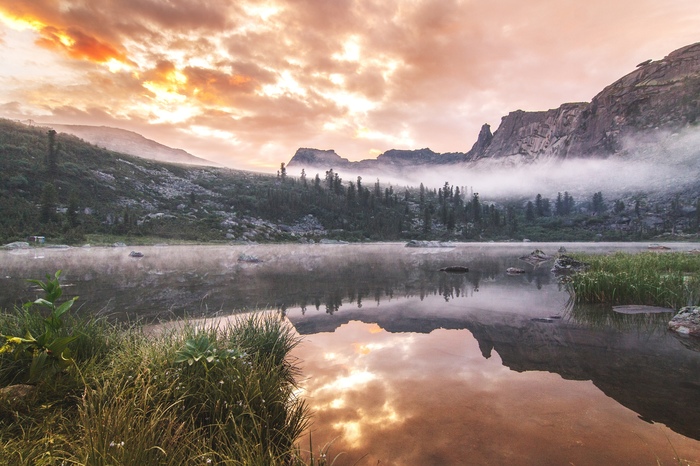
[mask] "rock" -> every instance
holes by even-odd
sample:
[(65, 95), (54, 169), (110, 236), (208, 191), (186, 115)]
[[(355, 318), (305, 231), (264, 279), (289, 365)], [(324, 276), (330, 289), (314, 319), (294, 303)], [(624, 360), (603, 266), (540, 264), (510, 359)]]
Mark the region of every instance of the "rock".
[(649, 250), (669, 250), (672, 248), (663, 245), (657, 244), (653, 243), (655, 244), (650, 244), (648, 247)]
[(11, 385), (0, 389), (0, 417), (9, 414), (11, 415), (17, 412), (27, 412), (31, 405), (32, 399), (36, 391), (36, 386), (23, 384), (18, 384), (16, 385)]
[(436, 241), (427, 241), (411, 240), (404, 246), (415, 248), (446, 248), (453, 247), (453, 245), (449, 243), (444, 243)]
[(700, 337), (700, 306), (689, 306), (687, 307), (683, 307), (671, 320), (668, 325), (669, 330), (676, 332), (678, 334), (693, 337)]
[(319, 241), (319, 244), (329, 245), (333, 245), (350, 244), (346, 241), (329, 239), (324, 238)]
[(240, 254), (238, 258), (238, 262), (255, 263), (259, 263), (263, 261), (252, 255), (244, 254)]
[(565, 247), (563, 246), (562, 246), (558, 249), (558, 253), (561, 254), (565, 254), (567, 251)]
[(569, 256), (562, 255), (556, 259), (551, 270), (554, 273), (561, 273), (559, 274), (581, 272), (587, 270), (590, 265), (586, 263), (577, 260)]
[(122, 242), (116, 242), (112, 244), (112, 247), (126, 247), (126, 244)]
[(533, 318), (530, 320), (534, 322), (547, 323), (551, 323), (555, 322), (555, 319), (548, 317), (546, 318)]
[(144, 257), (144, 254), (138, 251), (131, 251), (129, 255), (130, 257), (139, 258)]
[(440, 269), (438, 270), (442, 272), (455, 273), (466, 273), (469, 271), (468, 267), (462, 266), (448, 266)]
[(536, 248), (533, 252), (526, 256), (521, 256), (519, 259), (535, 267), (539, 266), (539, 265), (552, 259), (552, 257), (547, 255), (542, 251)]
[(510, 267), (506, 269), (506, 273), (509, 275), (517, 275), (526, 273), (524, 269), (514, 267)]

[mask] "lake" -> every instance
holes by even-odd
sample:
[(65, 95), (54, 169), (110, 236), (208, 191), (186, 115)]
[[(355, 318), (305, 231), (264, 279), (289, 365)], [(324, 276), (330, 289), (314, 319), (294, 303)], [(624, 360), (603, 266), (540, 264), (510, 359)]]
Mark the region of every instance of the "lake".
[[(330, 442), (329, 459), (339, 455), (335, 465), (449, 465), (453, 464), (580, 465), (621, 464), (700, 464), (700, 355), (664, 329), (672, 314), (622, 315), (602, 306), (570, 307), (567, 291), (550, 272), (551, 262), (535, 268), (517, 258), (538, 249), (553, 255), (562, 245), (570, 252), (646, 251), (647, 244), (615, 243), (538, 244), (534, 243), (459, 243), (447, 248), (407, 248), (402, 244), (181, 246), (138, 247), (145, 257), (131, 258), (126, 248), (85, 248), (0, 251), (0, 308), (38, 297), (38, 291), (24, 280), (61, 270), (65, 296), (80, 296), (78, 313), (95, 313), (121, 320), (160, 322), (183, 316), (214, 316), (256, 310), (282, 312), (304, 340), (294, 353), (303, 371), (302, 394), (314, 412), (311, 436), (315, 452)], [(467, 265), (469, 272), (455, 275), (438, 270), (451, 265)], [(674, 250), (692, 250), (695, 244), (668, 244)], [(510, 276), (507, 267), (525, 268), (526, 274)], [(308, 436), (302, 439), (302, 448), (308, 448)]]

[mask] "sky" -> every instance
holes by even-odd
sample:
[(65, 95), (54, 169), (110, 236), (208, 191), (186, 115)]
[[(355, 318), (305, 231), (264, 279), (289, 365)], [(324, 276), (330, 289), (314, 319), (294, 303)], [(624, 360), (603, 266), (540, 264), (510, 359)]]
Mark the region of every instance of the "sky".
[(487, 122), (495, 132), (501, 117), (514, 110), (548, 110), (566, 102), (589, 101), (594, 95), (647, 59), (658, 59), (683, 46), (700, 41), (700, 3), (696, 0), (361, 0), (98, 0), (0, 0), (0, 117), (48, 123), (104, 125), (131, 130), (162, 143), (230, 167), (273, 173), (301, 147), (331, 149), (351, 160), (374, 158), (385, 150), (430, 148), (437, 152), (467, 152), (475, 142), (481, 125)]

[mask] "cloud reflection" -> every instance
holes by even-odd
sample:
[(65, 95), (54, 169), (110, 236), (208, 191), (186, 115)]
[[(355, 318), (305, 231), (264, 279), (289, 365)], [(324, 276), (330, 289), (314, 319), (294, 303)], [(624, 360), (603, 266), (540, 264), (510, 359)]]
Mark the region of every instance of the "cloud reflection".
[[(296, 353), (303, 361), (303, 371), (308, 377), (305, 394), (314, 412), (313, 443), (318, 446), (334, 440), (329, 456), (345, 451), (336, 464), (395, 464), (399, 465), (504, 464), (653, 464), (656, 459), (671, 463), (676, 452), (683, 458), (700, 458), (700, 443), (676, 434), (663, 426), (644, 423), (635, 414), (604, 395), (590, 381), (568, 381), (555, 374), (544, 372), (514, 372), (503, 366), (497, 354), (487, 360), (482, 357), (476, 340), (465, 330), (436, 330), (429, 334), (376, 332), (376, 325), (352, 321), (332, 332), (309, 335)], [(323, 358), (329, 350), (336, 354), (333, 359)], [(610, 432), (615, 432), (615, 442), (610, 442)], [(368, 353), (357, 348), (373, 348)]]

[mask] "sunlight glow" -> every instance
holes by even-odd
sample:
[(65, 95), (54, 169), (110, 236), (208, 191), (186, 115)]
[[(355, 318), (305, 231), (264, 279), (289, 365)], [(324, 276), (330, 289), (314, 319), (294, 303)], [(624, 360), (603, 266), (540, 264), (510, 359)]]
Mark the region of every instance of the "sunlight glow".
[(337, 378), (337, 379), (321, 387), (320, 390), (330, 390), (334, 392), (338, 392), (352, 388), (356, 388), (360, 385), (364, 385), (377, 378), (376, 374), (363, 370), (353, 370), (349, 375)]
[(0, 12), (0, 20), (4, 23), (9, 27), (16, 30), (21, 31), (28, 29), (32, 29), (38, 31), (45, 27), (46, 25), (39, 21), (34, 19), (28, 18), (21, 18), (13, 17), (9, 16), (4, 13)]
[(156, 101), (164, 103), (185, 103), (186, 97), (181, 91), (183, 87), (187, 84), (187, 78), (183, 73), (178, 70), (174, 70), (169, 72), (164, 76), (164, 80), (160, 82), (152, 81), (146, 81), (142, 83), (142, 86), (152, 92), (155, 96)]
[(413, 146), (416, 144), (408, 129), (404, 129), (397, 135), (386, 134), (376, 130), (372, 130), (366, 127), (362, 127), (357, 129), (355, 134), (355, 138), (360, 139), (382, 141), (386, 141), (392, 144), (407, 147)]
[(199, 136), (203, 136), (209, 138), (215, 138), (219, 139), (224, 140), (233, 144), (239, 144), (240, 142), (234, 133), (227, 131), (217, 129), (213, 129), (205, 126), (197, 125), (191, 125), (187, 131), (192, 134)]
[(62, 45), (69, 48), (75, 45), (75, 40), (71, 37), (68, 35), (61, 32), (58, 32), (54, 34), (58, 39)]
[(339, 105), (346, 108), (350, 114), (364, 114), (378, 107), (376, 103), (359, 94), (340, 90), (321, 94), (325, 97)]
[(343, 75), (336, 73), (334, 73), (329, 75), (329, 79), (333, 84), (338, 85), (344, 85), (345, 83), (345, 79)]
[(114, 58), (110, 58), (109, 60), (104, 63), (104, 64), (108, 69), (111, 73), (116, 73), (124, 71), (132, 71), (132, 66), (128, 64), (122, 62)]
[(274, 5), (266, 4), (268, 5), (247, 4), (242, 7), (249, 16), (254, 16), (258, 17), (264, 21), (266, 21), (272, 16), (278, 14), (281, 10), (278, 6)]
[(300, 96), (306, 96), (307, 92), (294, 78), (289, 70), (284, 70), (279, 77), (277, 83), (263, 86), (259, 93), (260, 95), (274, 97), (279, 97), (286, 94), (292, 94)]
[(361, 57), (360, 50), (360, 46), (357, 40), (357, 37), (353, 36), (346, 41), (343, 45), (343, 53), (337, 53), (332, 55), (332, 58), (339, 61), (359, 62)]

